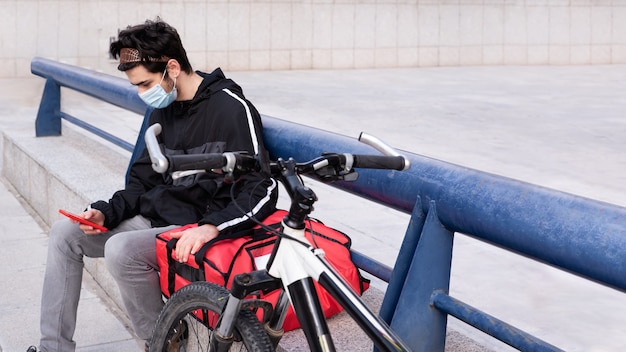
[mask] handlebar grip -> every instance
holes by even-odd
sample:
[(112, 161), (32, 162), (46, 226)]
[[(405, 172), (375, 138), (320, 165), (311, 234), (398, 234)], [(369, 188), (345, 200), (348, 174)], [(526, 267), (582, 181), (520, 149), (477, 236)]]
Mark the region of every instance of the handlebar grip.
[(209, 154), (192, 154), (172, 155), (168, 157), (169, 161), (169, 172), (192, 170), (205, 170), (220, 169), (226, 165), (227, 159), (222, 153), (211, 153)]
[(400, 154), (390, 146), (381, 140), (371, 135), (362, 132), (358, 139), (361, 142), (371, 146), (386, 156), (392, 157), (401, 157), (403, 165), (403, 169), (391, 168), (399, 171), (408, 170), (410, 167), (410, 160), (406, 158)]
[(357, 168), (382, 169), (391, 169), (401, 171), (405, 169), (406, 165), (406, 159), (402, 156), (367, 155), (354, 155), (354, 167)]

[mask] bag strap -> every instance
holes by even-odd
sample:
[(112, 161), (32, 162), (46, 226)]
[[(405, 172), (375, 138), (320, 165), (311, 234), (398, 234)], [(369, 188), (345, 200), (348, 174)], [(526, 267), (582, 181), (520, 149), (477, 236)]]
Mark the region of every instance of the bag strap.
[(203, 259), (206, 253), (206, 252), (211, 245), (224, 238), (219, 238), (219, 236), (209, 241), (202, 246), (198, 252), (194, 255), (194, 259), (196, 263), (197, 266), (201, 268), (203, 264)]
[(194, 258), (197, 266), (202, 268), (203, 259), (209, 247), (217, 242), (222, 240), (231, 239), (248, 236), (252, 232), (249, 230), (243, 230), (245, 231), (231, 232), (227, 232), (219, 234), (218, 236), (209, 241), (205, 243), (195, 255)]
[[(268, 230), (265, 228), (269, 228), (268, 227), (273, 231), (279, 230), (282, 224), (281, 222), (277, 222), (275, 223), (267, 224), (263, 224), (264, 227), (255, 228), (251, 236), (255, 239), (260, 238), (258, 239), (262, 239), (268, 236)], [(273, 233), (270, 235), (274, 235)]]
[[(204, 244), (194, 256), (195, 262), (199, 269), (199, 279), (205, 280), (206, 279), (204, 267), (203, 263), (206, 252), (210, 246), (222, 240), (236, 238), (246, 236), (251, 234), (251, 230), (244, 230), (246, 231), (232, 232), (226, 232), (211, 240)], [(176, 246), (178, 239), (172, 237), (166, 244), (166, 249), (168, 268), (167, 275), (168, 285), (167, 289), (170, 295), (171, 296), (175, 291), (175, 285), (177, 272), (176, 271), (176, 266), (178, 263), (173, 259), (172, 254)], [(252, 234), (253, 238), (257, 238), (256, 229)]]
[(317, 247), (319, 247), (316, 242), (315, 239), (316, 236), (324, 239), (341, 245), (345, 247), (349, 250), (351, 247), (351, 238), (345, 233), (334, 228), (330, 228), (334, 231), (340, 234), (345, 238), (346, 242), (344, 243), (337, 239), (328, 236), (313, 229), (313, 223), (317, 223), (321, 225), (326, 226), (322, 222), (316, 219), (308, 218), (306, 224), (305, 231), (311, 233), (312, 237), (313, 244)]
[(176, 273), (175, 262), (172, 256), (172, 252), (176, 245), (177, 239), (173, 238), (166, 243), (166, 249), (168, 265), (168, 271), (167, 275), (168, 283), (168, 290), (170, 297), (175, 291), (175, 281)]
[[(233, 258), (237, 258), (251, 243), (260, 242), (276, 236), (276, 235), (262, 228), (254, 229), (254, 233), (251, 239), (242, 244), (235, 254)], [(227, 273), (228, 278), (232, 273), (233, 268), (236, 261), (232, 260)], [(273, 228), (276, 226), (280, 226), (282, 224), (278, 223), (277, 224), (265, 225)]]
[[(208, 249), (217, 242), (228, 239), (233, 239), (251, 235), (249, 234), (252, 232), (249, 230), (243, 230), (245, 231), (232, 232), (228, 232), (222, 233), (216, 237), (204, 244), (200, 249), (194, 256), (195, 262), (199, 269), (201, 279), (206, 280), (204, 265), (204, 258)], [(219, 271), (213, 264), (214, 263), (209, 263), (210, 266)]]
[[(305, 231), (311, 233), (313, 242), (315, 242), (315, 236), (323, 238), (329, 241), (334, 242), (343, 246), (350, 250), (351, 246), (351, 238), (345, 233), (334, 228), (331, 229), (340, 234), (345, 238), (346, 242), (342, 242), (339, 240), (328, 236), (324, 234), (314, 230), (312, 224), (315, 223), (325, 226), (323, 222), (315, 218), (308, 217), (305, 221)], [(253, 237), (254, 238), (259, 235), (265, 235), (268, 231), (263, 228), (258, 228), (254, 230)], [(279, 229), (282, 224), (280, 221), (276, 223), (268, 224), (264, 224), (265, 226), (275, 230)], [(316, 243), (312, 243), (318, 247)]]

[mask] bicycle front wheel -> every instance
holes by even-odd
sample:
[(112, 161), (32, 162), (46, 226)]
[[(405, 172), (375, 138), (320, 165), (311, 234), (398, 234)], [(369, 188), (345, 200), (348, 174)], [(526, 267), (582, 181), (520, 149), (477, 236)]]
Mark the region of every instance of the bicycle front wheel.
[[(208, 351), (210, 341), (213, 336), (213, 330), (228, 299), (229, 293), (225, 288), (208, 282), (195, 282), (184, 287), (171, 296), (160, 315), (155, 327), (150, 344), (149, 352), (182, 351), (188, 352), (195, 351)], [(235, 340), (229, 351), (256, 351), (261, 352), (274, 351), (269, 338), (255, 314), (249, 310), (242, 310), (239, 314), (235, 326)]]

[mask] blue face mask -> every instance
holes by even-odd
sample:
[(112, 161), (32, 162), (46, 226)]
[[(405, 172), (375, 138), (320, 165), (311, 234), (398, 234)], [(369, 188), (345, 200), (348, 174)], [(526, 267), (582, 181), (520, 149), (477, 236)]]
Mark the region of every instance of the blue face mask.
[(167, 71), (165, 71), (161, 80), (161, 82), (142, 93), (139, 94), (139, 97), (148, 105), (154, 108), (162, 108), (166, 107), (176, 100), (177, 96), (176, 79), (174, 79), (174, 87), (170, 93), (165, 92), (165, 91), (161, 85)]

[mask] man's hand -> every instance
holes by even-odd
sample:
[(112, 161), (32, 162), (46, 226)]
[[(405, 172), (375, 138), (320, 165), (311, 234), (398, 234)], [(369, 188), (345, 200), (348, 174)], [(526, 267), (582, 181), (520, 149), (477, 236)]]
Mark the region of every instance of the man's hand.
[[(100, 210), (94, 209), (90, 209), (82, 213), (78, 214), (78, 216), (85, 218), (85, 219), (97, 224), (103, 226), (105, 218), (104, 214)], [(81, 224), (80, 223), (79, 227), (84, 233), (88, 235), (100, 234), (103, 232), (92, 227), (92, 226)]]
[(181, 232), (175, 232), (171, 233), (171, 238), (177, 238), (178, 240), (176, 244), (176, 259), (182, 263), (187, 262), (189, 255), (195, 255), (203, 245), (218, 236), (219, 230), (214, 225), (206, 224), (201, 226), (187, 229)]

